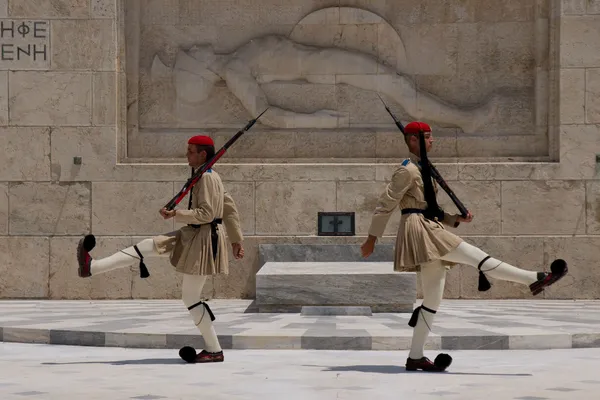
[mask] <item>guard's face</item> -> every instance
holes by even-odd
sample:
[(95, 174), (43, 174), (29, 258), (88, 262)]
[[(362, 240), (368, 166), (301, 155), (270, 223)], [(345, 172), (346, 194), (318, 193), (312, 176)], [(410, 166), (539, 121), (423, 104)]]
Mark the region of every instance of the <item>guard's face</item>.
[[(425, 132), (424, 135), (426, 147), (426, 152), (428, 153), (430, 152), (433, 145), (433, 137), (432, 132)], [(411, 135), (410, 142), (411, 140), (412, 144), (417, 151), (418, 153), (420, 150), (420, 143), (418, 134), (413, 134), (415, 135)]]
[(197, 167), (201, 166), (205, 161), (206, 156), (206, 152), (204, 151), (198, 152), (197, 146), (193, 144), (188, 144), (187, 155), (188, 164), (192, 167), (196, 168)]

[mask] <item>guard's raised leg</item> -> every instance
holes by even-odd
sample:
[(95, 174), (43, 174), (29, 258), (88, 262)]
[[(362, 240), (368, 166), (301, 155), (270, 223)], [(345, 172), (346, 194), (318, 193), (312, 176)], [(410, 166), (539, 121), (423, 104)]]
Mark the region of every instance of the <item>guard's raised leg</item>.
[(442, 257), (445, 260), (473, 266), (479, 268), (479, 291), (486, 291), (490, 289), (491, 285), (487, 279), (486, 275), (496, 279), (514, 282), (528, 285), (533, 295), (537, 295), (545, 288), (550, 286), (559, 280), (567, 274), (568, 270), (566, 262), (560, 259), (554, 260), (551, 265), (551, 272), (532, 271), (518, 268), (507, 263), (491, 257), (486, 253), (480, 249), (466, 242), (462, 242), (457, 248), (448, 254)]
[(107, 272), (116, 269), (127, 267), (139, 262), (142, 279), (149, 276), (147, 269), (143, 261), (145, 257), (156, 257), (160, 255), (156, 249), (152, 238), (145, 239), (135, 245), (122, 250), (110, 256), (96, 260), (91, 257), (90, 253), (95, 246), (96, 240), (94, 236), (90, 234), (80, 240), (77, 248), (78, 270), (78, 275), (83, 278)]

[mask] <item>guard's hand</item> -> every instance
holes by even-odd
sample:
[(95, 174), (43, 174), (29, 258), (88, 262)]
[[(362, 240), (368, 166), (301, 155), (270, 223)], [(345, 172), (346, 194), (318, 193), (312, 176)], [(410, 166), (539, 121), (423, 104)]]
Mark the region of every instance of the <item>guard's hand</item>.
[(372, 254), (374, 250), (376, 240), (376, 236), (369, 236), (366, 241), (365, 241), (361, 247), (361, 253), (364, 258), (366, 258)]
[(166, 208), (162, 208), (159, 212), (164, 219), (169, 219), (175, 217), (176, 211), (177, 210), (167, 210)]
[(458, 216), (457, 219), (458, 222), (461, 222), (468, 223), (472, 221), (474, 217), (471, 213), (470, 210), (467, 215), (467, 217)]
[(234, 258), (238, 259), (242, 259), (244, 256), (244, 251), (243, 247), (241, 243), (232, 243), (232, 249), (234, 257)]

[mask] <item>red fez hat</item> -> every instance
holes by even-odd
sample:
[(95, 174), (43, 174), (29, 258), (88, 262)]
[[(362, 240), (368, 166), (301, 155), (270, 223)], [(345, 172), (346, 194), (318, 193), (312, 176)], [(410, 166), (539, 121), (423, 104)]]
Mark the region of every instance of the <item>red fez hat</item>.
[(188, 144), (205, 145), (210, 145), (214, 146), (214, 143), (211, 137), (202, 135), (192, 136), (188, 141)]
[(431, 128), (430, 127), (427, 123), (416, 121), (417, 122), (412, 122), (406, 125), (404, 130), (405, 134), (417, 134), (422, 131), (425, 132), (431, 132)]

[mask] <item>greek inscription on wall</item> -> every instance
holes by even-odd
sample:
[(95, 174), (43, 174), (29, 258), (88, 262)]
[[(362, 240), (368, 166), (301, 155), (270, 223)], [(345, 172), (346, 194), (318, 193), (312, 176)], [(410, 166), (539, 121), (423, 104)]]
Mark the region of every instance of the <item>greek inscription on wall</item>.
[(14, 20), (0, 19), (0, 69), (28, 68), (32, 69), (43, 68), (48, 68), (50, 65), (50, 51), (49, 47), (50, 29), (50, 25), (48, 21), (33, 20)]

